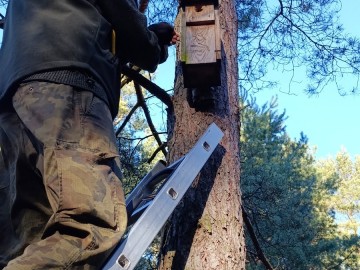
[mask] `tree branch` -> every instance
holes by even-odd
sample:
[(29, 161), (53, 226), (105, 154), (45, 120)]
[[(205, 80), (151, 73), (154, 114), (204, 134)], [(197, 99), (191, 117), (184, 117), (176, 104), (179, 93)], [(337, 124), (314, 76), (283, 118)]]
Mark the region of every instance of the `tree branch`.
[[(121, 138), (125, 140), (132, 141), (140, 140), (144, 140), (148, 138), (153, 136), (153, 134), (148, 134), (150, 135), (147, 135), (143, 137), (136, 137), (132, 138), (119, 136), (119, 138)], [(160, 132), (157, 134), (167, 134), (167, 132)]]
[[(120, 89), (132, 81), (132, 78), (131, 78), (127, 76), (123, 76), (126, 77), (122, 80), (121, 81)], [(142, 70), (138, 67), (134, 66), (133, 65), (130, 69), (134, 70), (134, 71), (138, 73)], [(125, 75), (124, 73), (123, 75)]]
[(353, 252), (351, 252), (341, 260), (340, 261), (338, 264), (328, 267), (327, 270), (339, 269), (345, 261), (351, 257)]
[(140, 104), (139, 101), (138, 101), (131, 110), (126, 117), (121, 125), (116, 131), (115, 133), (116, 137), (120, 134), (125, 127), (126, 125), (129, 121), (131, 117), (134, 113), (139, 106), (140, 108)]
[(249, 234), (251, 239), (253, 243), (259, 258), (262, 262), (263, 263), (267, 270), (273, 270), (273, 268), (267, 259), (264, 253), (261, 248), (260, 244), (257, 238), (248, 215), (246, 212), (246, 211), (242, 204), (241, 208), (242, 210), (243, 219)]
[[(160, 138), (159, 134), (156, 129), (151, 118), (151, 116), (149, 110), (147, 106), (139, 84), (135, 82), (134, 84), (137, 97), (139, 104), (142, 108), (144, 112), (148, 125), (153, 135), (159, 146), (160, 147), (163, 143)], [(167, 154), (167, 153), (165, 149), (162, 149), (162, 151), (165, 157)]]
[(158, 152), (163, 151), (163, 152), (166, 151), (165, 149), (167, 145), (167, 142), (165, 142), (157, 148), (152, 155), (148, 160), (148, 163), (151, 163), (156, 156)]
[(122, 73), (133, 80), (133, 81), (137, 83), (143, 87), (155, 96), (167, 106), (169, 110), (173, 111), (173, 106), (172, 101), (170, 97), (171, 96), (166, 93), (166, 91), (161, 88), (134, 70), (132, 69), (127, 66), (123, 66), (122, 69)]

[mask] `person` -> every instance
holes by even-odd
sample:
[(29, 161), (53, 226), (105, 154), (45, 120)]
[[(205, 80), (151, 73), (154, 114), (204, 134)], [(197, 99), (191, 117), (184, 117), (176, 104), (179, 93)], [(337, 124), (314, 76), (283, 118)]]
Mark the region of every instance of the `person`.
[[(9, 0), (4, 24), (3, 41), (0, 53), (0, 248), (0, 267), (7, 270), (38, 269), (98, 269), (124, 233), (127, 217), (121, 181), (119, 158), (112, 122), (118, 111), (121, 66), (129, 62), (152, 73), (167, 57), (167, 46), (175, 43), (179, 39), (172, 26), (166, 23), (158, 23), (148, 27), (146, 17), (138, 11), (136, 0)], [(116, 32), (115, 53), (112, 49), (112, 31)]]

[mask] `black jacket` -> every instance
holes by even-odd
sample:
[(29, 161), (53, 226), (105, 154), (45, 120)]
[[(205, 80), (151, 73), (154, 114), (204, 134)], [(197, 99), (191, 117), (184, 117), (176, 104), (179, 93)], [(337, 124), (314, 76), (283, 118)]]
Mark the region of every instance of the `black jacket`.
[[(117, 110), (119, 94), (119, 59), (123, 62), (130, 62), (146, 70), (154, 71), (159, 63), (161, 50), (158, 44), (158, 40), (155, 34), (147, 28), (146, 17), (138, 11), (134, 0), (97, 0), (95, 5), (94, 0), (10, 0), (8, 6), (4, 27), (2, 46), (0, 52), (0, 103), (12, 95), (18, 84), (25, 78), (33, 74), (56, 70), (82, 70), (89, 74), (103, 86), (109, 101), (112, 111)], [(111, 32), (113, 28), (116, 32), (118, 56), (111, 54)]]

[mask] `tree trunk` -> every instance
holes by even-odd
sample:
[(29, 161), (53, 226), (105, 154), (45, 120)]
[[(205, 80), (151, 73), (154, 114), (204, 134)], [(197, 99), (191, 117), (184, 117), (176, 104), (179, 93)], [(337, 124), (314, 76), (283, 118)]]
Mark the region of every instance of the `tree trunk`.
[(222, 62), (221, 87), (216, 87), (212, 91), (216, 103), (212, 106), (198, 110), (190, 107), (188, 102), (190, 91), (183, 86), (183, 79), (181, 69), (178, 64), (176, 71), (175, 93), (173, 98), (174, 108), (174, 115), (169, 118), (169, 161), (174, 161), (188, 152), (210, 124), (214, 121), (225, 134), (221, 142), (191, 187), (165, 227), (164, 240), (162, 248), (159, 269), (192, 269), (196, 270), (207, 269), (223, 269), (236, 270), (245, 268), (245, 248), (244, 243), (240, 199), (240, 170), (239, 153), (240, 131), (238, 84), (237, 51), (237, 20), (233, 0), (222, 0), (220, 4), (220, 24), (222, 44)]

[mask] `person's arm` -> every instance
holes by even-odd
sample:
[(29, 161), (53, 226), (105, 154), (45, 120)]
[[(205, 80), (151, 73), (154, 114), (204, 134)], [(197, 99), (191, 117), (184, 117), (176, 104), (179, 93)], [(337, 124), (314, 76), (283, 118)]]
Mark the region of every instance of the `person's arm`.
[(162, 46), (159, 42), (157, 35), (152, 31), (147, 28), (147, 19), (137, 8), (134, 0), (98, 0), (97, 4), (102, 11), (104, 16), (112, 25), (116, 33), (116, 47), (118, 55), (123, 62), (129, 62), (151, 72), (155, 71), (158, 64), (166, 60), (162, 59), (162, 54), (166, 48), (162, 48)]

